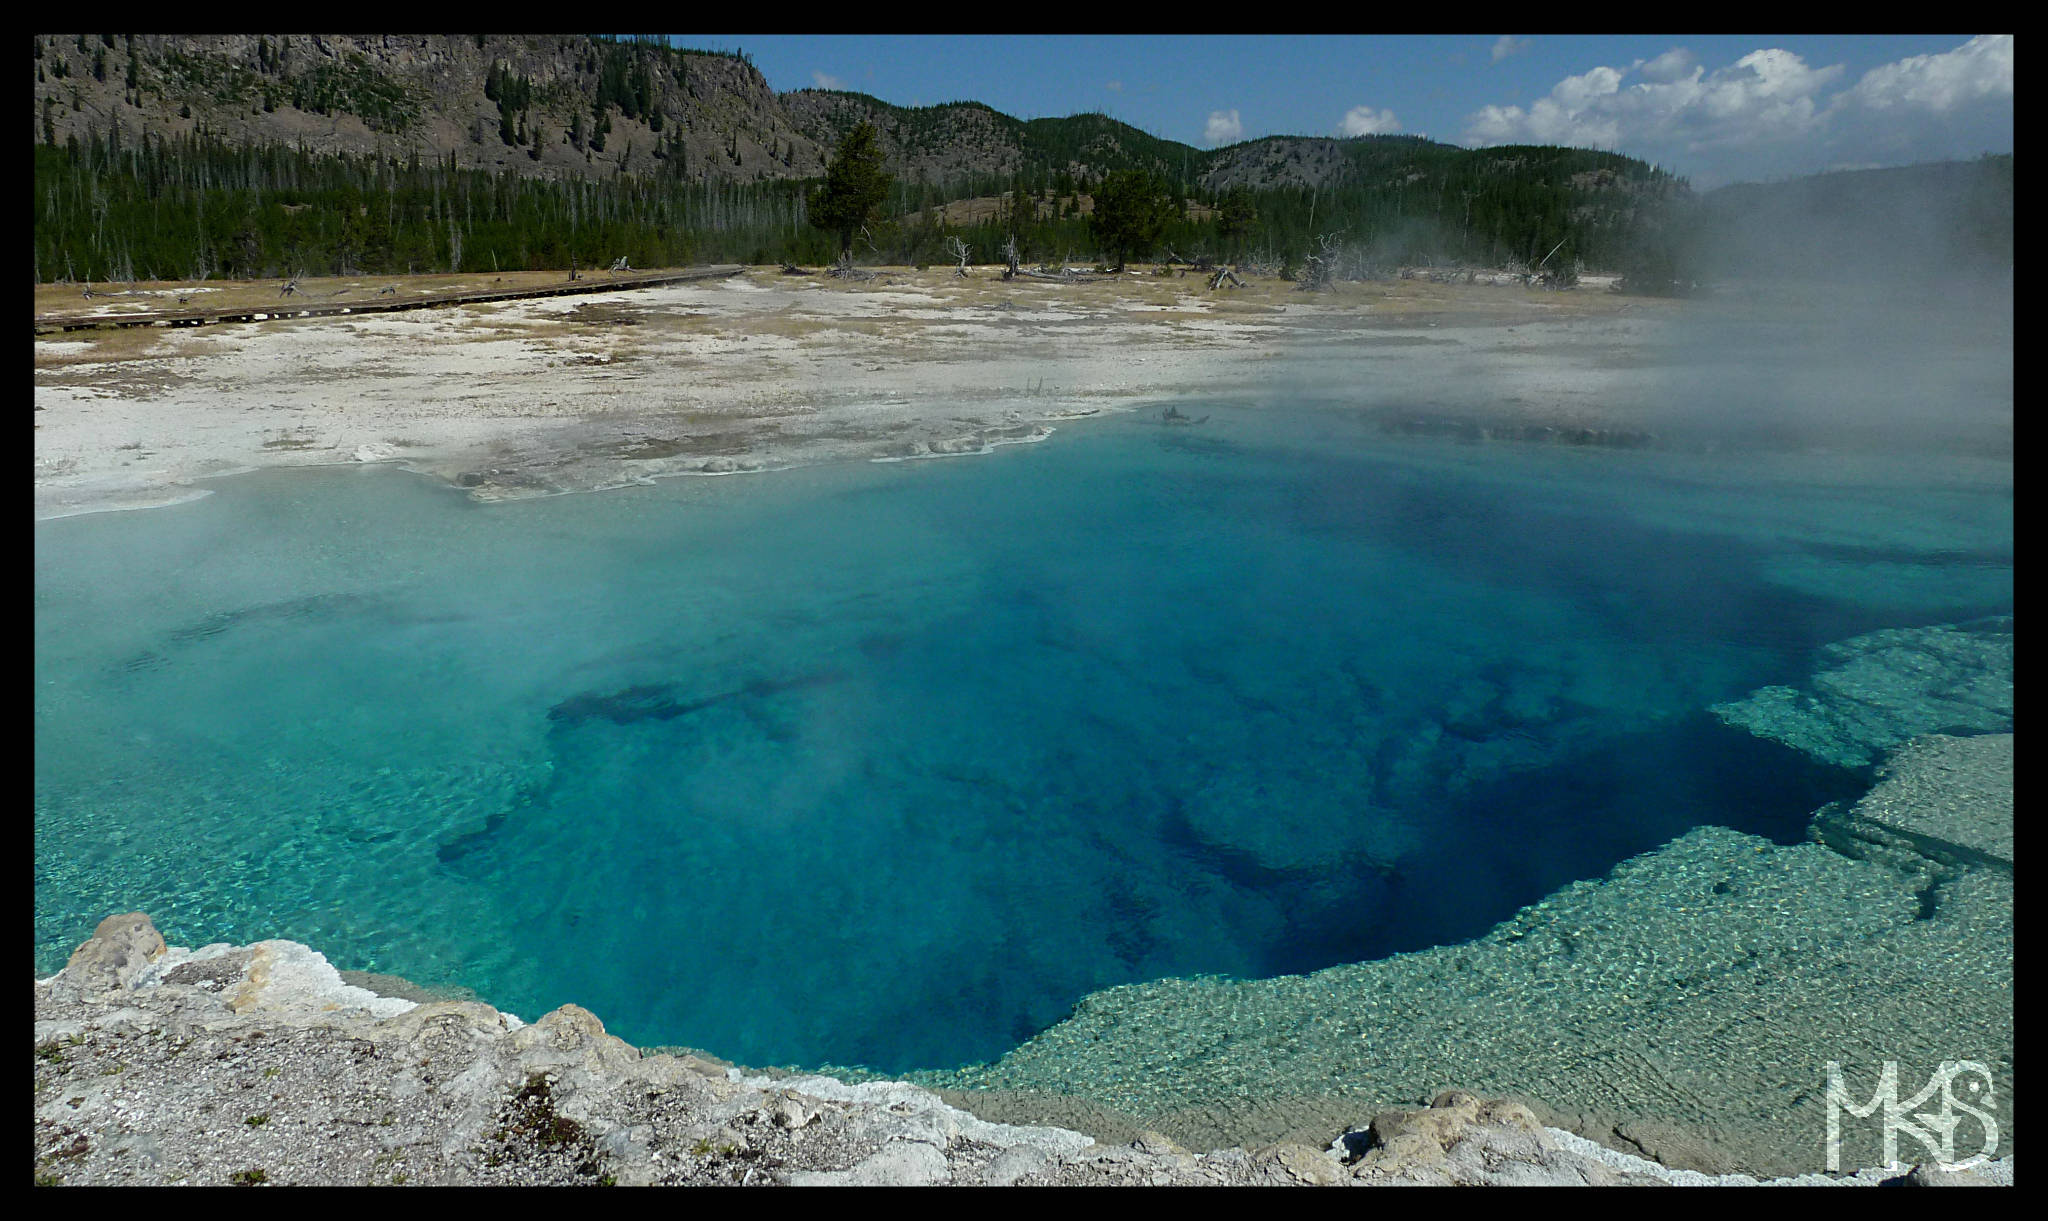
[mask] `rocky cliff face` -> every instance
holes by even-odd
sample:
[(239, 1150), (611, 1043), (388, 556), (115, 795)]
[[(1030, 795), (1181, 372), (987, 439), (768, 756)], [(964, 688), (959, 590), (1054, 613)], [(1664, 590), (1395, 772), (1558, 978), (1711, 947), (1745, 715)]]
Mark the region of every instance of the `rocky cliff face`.
[[(595, 43), (581, 36), (293, 35), (37, 35), (35, 139), (45, 138), (44, 114), (58, 143), (119, 127), (125, 140), (206, 130), (235, 141), (278, 142), (323, 153), (379, 153), (432, 161), (454, 157), (459, 166), (555, 177), (654, 171), (658, 147), (693, 179), (751, 181), (821, 174), (829, 151), (800, 128), (753, 65), (726, 55), (678, 53)], [(590, 127), (608, 55), (646, 73), (649, 113), (630, 118), (615, 108), (601, 149), (590, 139), (581, 148), (568, 138), (578, 115)], [(500, 136), (501, 107), (485, 90), (495, 66), (530, 84), (531, 98), (522, 115), (542, 136), (538, 143), (507, 145)], [(663, 118), (658, 132), (649, 120), (656, 110)]]

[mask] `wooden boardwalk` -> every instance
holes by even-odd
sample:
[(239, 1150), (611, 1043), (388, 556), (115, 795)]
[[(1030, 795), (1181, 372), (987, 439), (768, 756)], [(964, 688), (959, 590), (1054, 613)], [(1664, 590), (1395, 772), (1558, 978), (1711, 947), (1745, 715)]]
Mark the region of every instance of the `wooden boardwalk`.
[(281, 297), (277, 305), (158, 310), (115, 315), (47, 315), (35, 317), (36, 335), (97, 328), (126, 328), (144, 326), (188, 326), (400, 311), (500, 301), (588, 294), (728, 278), (745, 270), (741, 265), (717, 265), (664, 273), (615, 275), (603, 272), (589, 273), (586, 278), (547, 287), (435, 294), (407, 298), (374, 296), (347, 302), (330, 298), (310, 301), (302, 297)]

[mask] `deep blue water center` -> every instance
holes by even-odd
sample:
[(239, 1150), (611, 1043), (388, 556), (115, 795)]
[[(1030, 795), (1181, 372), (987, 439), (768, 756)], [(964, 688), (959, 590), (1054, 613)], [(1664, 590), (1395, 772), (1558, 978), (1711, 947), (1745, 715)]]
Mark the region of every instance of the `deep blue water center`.
[(1217, 406), (1198, 427), (1123, 416), (981, 458), (819, 468), (486, 506), (396, 470), (293, 471), (237, 478), (187, 505), (37, 526), (36, 954), (45, 974), (108, 912), (144, 909), (181, 945), (280, 936), (320, 947), (339, 965), (467, 986), (525, 1018), (574, 1000), (633, 1043), (694, 1045), (746, 1063), (935, 1068), (995, 1058), (1101, 987), (1168, 976), (1299, 972), (1472, 937), (1540, 896), (1707, 822), (1795, 840), (1813, 809), (1868, 782), (1715, 721), (1707, 705), (1804, 676), (1815, 646), (1870, 630), (2011, 612), (2011, 461), (1869, 454), (1612, 451), (1385, 437), (1354, 412)]

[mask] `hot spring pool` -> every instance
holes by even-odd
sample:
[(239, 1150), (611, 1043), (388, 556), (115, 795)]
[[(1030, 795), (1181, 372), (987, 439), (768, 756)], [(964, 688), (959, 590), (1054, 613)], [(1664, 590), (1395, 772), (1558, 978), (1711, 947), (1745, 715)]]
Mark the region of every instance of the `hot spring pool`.
[(2012, 612), (2011, 460), (1811, 453), (1619, 451), (1388, 437), (1341, 409), (1190, 407), (1203, 426), (1163, 427), (1154, 412), (1098, 422), (980, 458), (816, 468), (486, 506), (392, 468), (238, 476), (183, 506), (49, 521), (36, 526), (35, 962), (48, 975), (107, 913), (145, 910), (177, 945), (287, 937), (352, 967), (465, 986), (527, 1019), (573, 1000), (632, 1043), (698, 1046), (743, 1063), (932, 1069), (990, 1060), (1062, 1018), (1091, 991), (1170, 976), (1277, 976), (1469, 939), (1542, 897), (1705, 824), (1796, 841), (1815, 807), (1862, 793), (1870, 778), (1721, 723), (1708, 707), (1806, 674), (1816, 647), (1859, 634)]

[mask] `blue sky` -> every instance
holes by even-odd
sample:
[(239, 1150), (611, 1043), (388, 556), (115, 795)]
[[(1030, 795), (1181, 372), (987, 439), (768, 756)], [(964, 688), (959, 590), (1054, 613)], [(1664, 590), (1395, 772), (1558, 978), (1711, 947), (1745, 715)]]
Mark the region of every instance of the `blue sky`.
[(1462, 144), (1563, 143), (1608, 148), (1657, 162), (1707, 188), (1726, 182), (2013, 150), (2012, 37), (1939, 35), (1483, 36), (973, 36), (688, 34), (671, 36), (679, 46), (745, 50), (778, 92), (818, 86), (858, 90), (904, 106), (972, 99), (1025, 119), (1100, 110), (1157, 135), (1204, 147), (1272, 134), (1337, 135), (1392, 131)]

